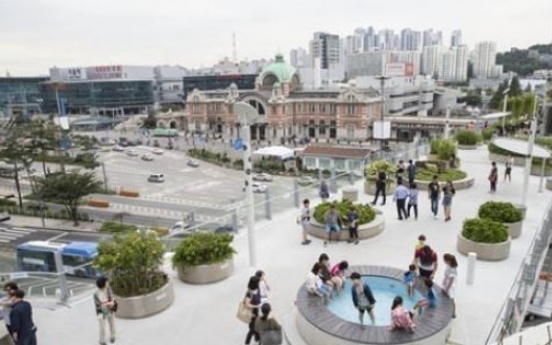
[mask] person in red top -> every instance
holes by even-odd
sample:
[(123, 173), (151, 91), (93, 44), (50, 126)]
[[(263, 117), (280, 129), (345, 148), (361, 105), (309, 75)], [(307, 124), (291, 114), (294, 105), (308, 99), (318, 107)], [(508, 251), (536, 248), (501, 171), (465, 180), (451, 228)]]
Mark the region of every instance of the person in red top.
[(438, 258), (436, 253), (429, 245), (425, 245), (415, 251), (414, 260), (413, 264), (414, 264), (418, 267), (420, 277), (427, 277), (433, 279), (438, 267)]

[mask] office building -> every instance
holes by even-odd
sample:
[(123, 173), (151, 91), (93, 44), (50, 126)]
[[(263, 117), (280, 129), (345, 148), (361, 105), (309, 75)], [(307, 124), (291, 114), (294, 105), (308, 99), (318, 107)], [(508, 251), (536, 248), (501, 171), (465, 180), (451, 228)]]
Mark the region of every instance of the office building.
[(462, 31), (460, 30), (454, 30), (451, 35), (451, 41), (450, 46), (452, 47), (456, 47), (462, 45)]
[(180, 108), (184, 105), (183, 82), (182, 83), (183, 78), (188, 72), (187, 70), (179, 66), (158, 66), (154, 68), (154, 83), (155, 101), (158, 106), (163, 107), (169, 107), (172, 109), (176, 109)]
[(315, 59), (319, 58), (321, 62), (321, 69), (328, 69), (332, 66), (341, 64), (341, 44), (339, 36), (321, 32), (316, 32), (309, 45), (309, 53), (313, 62), (313, 67)]
[(488, 42), (480, 42), (476, 44), (473, 57), (473, 67), (474, 77), (483, 79), (488, 78), (498, 77), (496, 66), (496, 43), (486, 41)]
[(154, 106), (155, 100), (153, 89), (155, 81), (154, 68), (147, 66), (133, 66), (113, 65), (109, 66), (101, 66), (66, 68), (50, 68), (50, 80), (41, 84), (44, 112), (55, 113), (59, 111), (63, 114), (83, 114), (96, 112), (100, 114), (134, 114), (145, 113)]
[(366, 52), (347, 56), (346, 71), (347, 78), (352, 79), (361, 76), (379, 76), (384, 74), (387, 61), (387, 56), (385, 51), (373, 51), (371, 52)]
[(441, 73), (442, 61), (442, 47), (438, 45), (433, 45), (429, 46), (424, 46), (422, 54), (422, 75), (438, 78)]
[(293, 67), (298, 68), (302, 68), (309, 67), (309, 63), (308, 60), (309, 56), (307, 52), (304, 48), (300, 47), (296, 49), (292, 49), (290, 52), (290, 63)]
[(15, 114), (29, 115), (42, 112), (42, 96), (40, 90), (40, 83), (47, 81), (49, 77), (0, 77), (0, 117), (8, 117)]

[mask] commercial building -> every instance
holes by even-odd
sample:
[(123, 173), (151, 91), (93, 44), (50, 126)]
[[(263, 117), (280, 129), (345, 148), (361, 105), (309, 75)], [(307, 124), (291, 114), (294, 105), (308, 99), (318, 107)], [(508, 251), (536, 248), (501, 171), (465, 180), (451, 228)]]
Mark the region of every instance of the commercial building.
[(183, 77), (188, 74), (187, 70), (179, 66), (156, 66), (154, 70), (155, 86), (154, 84), (155, 100), (158, 105), (163, 108), (168, 107), (177, 109), (183, 107), (184, 103), (183, 82)]
[[(363, 76), (372, 76), (389, 75), (393, 76), (418, 75), (420, 71), (420, 65), (421, 53), (414, 51), (372, 51), (351, 55), (347, 57), (346, 74), (348, 78), (355, 78)], [(397, 72), (397, 68), (401, 69), (402, 65), (402, 71)]]
[(0, 117), (8, 117), (15, 113), (24, 114), (32, 114), (41, 112), (42, 102), (43, 102), (40, 90), (40, 83), (47, 81), (48, 77), (0, 77)]
[(41, 84), (41, 92), (43, 100), (44, 111), (50, 113), (60, 112), (70, 114), (84, 113), (115, 114), (133, 114), (146, 113), (148, 109), (153, 107), (155, 102), (153, 90), (154, 82), (154, 67), (142, 66), (131, 66), (114, 65), (110, 66), (102, 66), (67, 68), (50, 68), (50, 80)]
[(492, 42), (480, 42), (476, 44), (473, 57), (473, 72), (475, 77), (481, 79), (498, 77), (498, 71), (495, 66), (496, 66), (496, 43)]
[(332, 66), (341, 64), (341, 45), (339, 36), (327, 33), (320, 32), (316, 32), (309, 45), (309, 54), (313, 62), (313, 67), (315, 59), (320, 59), (322, 69), (328, 69)]

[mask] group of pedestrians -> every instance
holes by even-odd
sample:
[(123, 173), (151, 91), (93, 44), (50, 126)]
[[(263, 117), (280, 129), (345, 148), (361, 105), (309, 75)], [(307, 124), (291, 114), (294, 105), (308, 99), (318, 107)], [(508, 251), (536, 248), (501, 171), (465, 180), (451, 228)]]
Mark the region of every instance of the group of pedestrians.
[(14, 282), (9, 282), (4, 285), (5, 298), (4, 296), (0, 301), (0, 305), (2, 308), (2, 314), (9, 336), (16, 345), (36, 345), (37, 341), (36, 334), (37, 328), (34, 323), (32, 315), (32, 307), (30, 303), (24, 300), (25, 292)]
[(259, 344), (264, 345), (280, 345), (283, 341), (281, 324), (274, 318), (272, 311), (272, 307), (270, 303), (270, 287), (267, 281), (265, 272), (259, 270), (249, 279), (245, 296), (242, 303), (244, 307), (249, 313), (248, 332), (245, 339), (245, 344), (249, 345), (253, 339)]
[(334, 294), (339, 295), (342, 293), (344, 284), (346, 278), (345, 273), (349, 266), (348, 262), (344, 260), (332, 265), (330, 263), (330, 258), (326, 253), (322, 253), (312, 267), (310, 272), (307, 274), (306, 287), (310, 294), (323, 298), (325, 304), (327, 304)]
[[(497, 163), (493, 161), (491, 164), (491, 168), (488, 177), (489, 182), (490, 186), (489, 193), (493, 193), (493, 194), (497, 192), (497, 188), (499, 176), (498, 168)], [(510, 154), (505, 162), (505, 166), (503, 178), (503, 182), (507, 181), (511, 184), (511, 178), (512, 168), (514, 163), (514, 159)]]

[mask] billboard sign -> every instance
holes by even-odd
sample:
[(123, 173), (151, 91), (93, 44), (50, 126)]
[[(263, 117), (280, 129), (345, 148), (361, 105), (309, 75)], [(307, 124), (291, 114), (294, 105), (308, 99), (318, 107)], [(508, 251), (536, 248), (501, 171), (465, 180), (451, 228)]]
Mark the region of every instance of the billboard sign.
[(409, 62), (410, 63), (405, 63), (405, 76), (414, 76), (414, 64)]
[(101, 79), (122, 79), (126, 77), (125, 73), (123, 73), (123, 66), (119, 65), (114, 65), (112, 66), (98, 66), (92, 67), (88, 69), (88, 79), (96, 80)]
[(373, 124), (373, 138), (376, 139), (382, 140), (389, 139), (391, 136), (391, 122), (389, 121), (375, 121)]
[(387, 63), (386, 66), (386, 76), (391, 77), (405, 76), (406, 64), (404, 63)]

